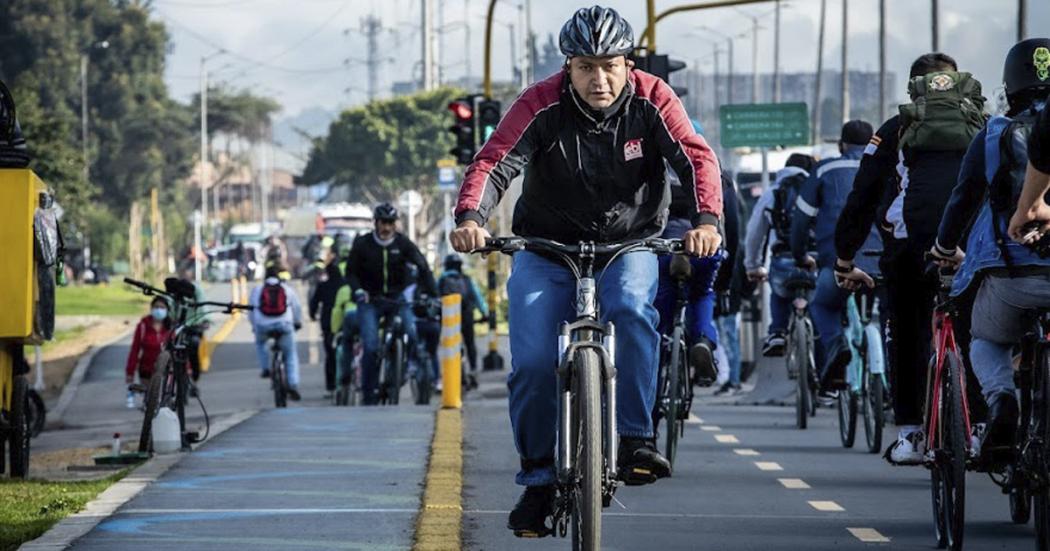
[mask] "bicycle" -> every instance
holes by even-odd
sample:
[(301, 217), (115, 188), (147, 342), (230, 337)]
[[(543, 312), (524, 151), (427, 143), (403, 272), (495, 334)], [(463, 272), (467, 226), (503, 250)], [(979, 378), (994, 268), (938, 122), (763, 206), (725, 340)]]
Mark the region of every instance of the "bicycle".
[(693, 397), (692, 386), (688, 370), (687, 348), (685, 328), (688, 302), (688, 283), (692, 275), (692, 266), (688, 259), (680, 255), (672, 258), (669, 267), (670, 276), (677, 286), (673, 328), (670, 335), (661, 335), (661, 361), (659, 366), (657, 387), (658, 391), (656, 404), (657, 414), (654, 427), (662, 417), (665, 424), (665, 458), (671, 463), (672, 473), (679, 438), (684, 435), (685, 421), (688, 417)]
[(817, 405), (815, 397), (819, 389), (819, 384), (816, 372), (814, 330), (808, 311), (809, 296), (816, 286), (814, 278), (806, 272), (797, 271), (784, 283), (788, 290), (794, 297), (787, 330), (788, 338), (785, 359), (789, 378), (797, 380), (796, 407), (796, 428), (803, 430), (807, 428), (809, 417), (815, 416)]
[(347, 370), (346, 364), (347, 344), (341, 332), (335, 337), (340, 344), (336, 349), (337, 367), (337, 387), (333, 395), (334, 406), (358, 406), (361, 389), (360, 379), (361, 359), (361, 346), (359, 341), (355, 338), (349, 352), (352, 356)]
[(935, 352), (928, 365), (926, 400), (923, 425), (926, 440), (929, 444), (923, 464), (930, 470), (935, 533), (939, 548), (962, 549), (965, 518), (965, 474), (973, 454), (970, 436), (971, 432), (964, 366), (953, 328), (953, 318), (957, 313), (958, 306), (950, 295), (953, 273), (940, 269), (938, 295), (933, 317), (933, 329)]
[(681, 240), (650, 239), (634, 240), (613, 244), (597, 244), (590, 242), (567, 245), (542, 238), (504, 237), (487, 239), (485, 248), (472, 251), (476, 253), (497, 252), (510, 255), (522, 251), (552, 255), (560, 259), (576, 278), (576, 318), (560, 326), (558, 341), (559, 354), (558, 377), (558, 429), (556, 458), (557, 494), (552, 527), (559, 536), (565, 537), (571, 523), (573, 549), (595, 550), (600, 548), (601, 530), (601, 509), (610, 504), (617, 486), (617, 465), (618, 441), (616, 412), (615, 327), (610, 323), (600, 323), (597, 293), (601, 275), (595, 281), (594, 266), (598, 256), (609, 257), (609, 265), (623, 254), (634, 251), (648, 251), (665, 254), (682, 253)]
[(10, 464), (9, 473), (10, 478), (28, 478), (30, 461), (30, 441), (32, 437), (32, 428), (29, 416), (30, 402), (29, 394), (30, 390), (28, 381), (24, 375), (16, 375), (11, 378), (12, 383), (10, 405), (7, 411), (0, 409), (0, 473), (5, 469), (5, 456), (4, 452), (5, 440), (7, 447), (7, 458)]
[[(166, 298), (172, 306), (174, 325), (156, 362), (157, 369), (145, 387), (133, 385), (133, 389), (145, 391), (143, 423), (141, 427), (138, 452), (152, 452), (152, 421), (161, 407), (168, 407), (177, 413), (183, 449), (189, 449), (190, 445), (204, 441), (210, 431), (210, 422), (199, 393), (197, 399), (204, 413), (206, 430), (202, 438), (197, 431), (187, 433), (185, 419), (185, 406), (192, 383), (187, 373), (188, 365), (189, 334), (191, 330), (202, 328), (208, 314), (220, 312), (230, 314), (235, 310), (252, 310), (251, 306), (242, 304), (207, 301), (196, 302), (194, 284), (174, 278), (166, 278), (163, 290), (130, 278), (124, 278), (124, 283), (139, 288), (146, 296), (160, 296)], [(206, 307), (219, 307), (207, 312)]]
[[(408, 370), (408, 355), (412, 349), (409, 336), (404, 327), (404, 320), (397, 312), (382, 316), (380, 327), (380, 341), (378, 380), (379, 384), (379, 403), (385, 405), (399, 405), (400, 390), (405, 381)], [(413, 402), (418, 405), (429, 405), (431, 393), (430, 370), (425, 366), (417, 369), (408, 379)], [(416, 302), (378, 297), (373, 297), (372, 301), (378, 304), (384, 304), (398, 307), (407, 305), (412, 306)]]
[(287, 408), (288, 391), (287, 372), (285, 368), (285, 361), (282, 347), (280, 345), (280, 340), (284, 333), (282, 330), (271, 330), (267, 332), (267, 340), (270, 341), (270, 354), (271, 360), (270, 369), (271, 389), (274, 394), (275, 408)]
[[(873, 290), (864, 289), (853, 292), (848, 297), (846, 307), (847, 326), (844, 332), (852, 357), (846, 369), (847, 388), (838, 395), (839, 433), (843, 447), (852, 448), (855, 441), (859, 404), (863, 420), (868, 453), (878, 453), (882, 448), (882, 437), (884, 426), (884, 392), (888, 386), (885, 374), (885, 360), (880, 327), (876, 318), (876, 296)], [(876, 288), (882, 287), (882, 277), (875, 276)]]

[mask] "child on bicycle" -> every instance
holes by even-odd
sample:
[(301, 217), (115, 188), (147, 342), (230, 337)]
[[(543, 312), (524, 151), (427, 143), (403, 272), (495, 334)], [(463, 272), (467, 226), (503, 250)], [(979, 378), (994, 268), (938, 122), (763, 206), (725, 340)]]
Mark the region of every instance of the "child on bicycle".
[[(962, 265), (953, 282), (953, 297), (976, 288), (972, 314), (970, 360), (989, 408), (987, 430), (981, 445), (982, 450), (1013, 448), (1019, 413), (1013, 374), (1012, 347), (1034, 328), (1032, 316), (1036, 310), (1050, 308), (1050, 258), (1043, 258), (1030, 248), (1005, 238), (1009, 218), (1014, 213), (1023, 184), (1028, 160), (1027, 139), (1050, 94), (1050, 76), (1046, 68), (1035, 63), (1040, 54), (1050, 56), (1050, 38), (1035, 38), (1018, 42), (1007, 54), (1004, 70), (1004, 84), (1009, 109), (1005, 116), (996, 117), (974, 138), (964, 158), (958, 181), (941, 221), (937, 239), (930, 253), (943, 264)], [(976, 211), (976, 215), (964, 252), (958, 248), (966, 227)]]
[(286, 269), (280, 265), (267, 266), (264, 282), (252, 290), (249, 303), (253, 308), (250, 316), (262, 378), (270, 378), (270, 361), (268, 347), (269, 335), (274, 332), (281, 333), (278, 342), (285, 360), (285, 367), (287, 372), (288, 396), (293, 400), (297, 401), (301, 399), (298, 389), (299, 379), (299, 362), (294, 332), (301, 328), (302, 318), (302, 310), (300, 301), (294, 289), (278, 276)]
[[(138, 373), (140, 382), (145, 383), (149, 381), (155, 370), (156, 362), (170, 333), (171, 327), (171, 320), (168, 316), (169, 307), (167, 301), (161, 297), (154, 297), (150, 304), (150, 313), (141, 319), (135, 329), (126, 364), (126, 371), (125, 384), (130, 385), (134, 382), (135, 374)], [(134, 396), (130, 389), (127, 398), (127, 405), (129, 409), (135, 407)]]

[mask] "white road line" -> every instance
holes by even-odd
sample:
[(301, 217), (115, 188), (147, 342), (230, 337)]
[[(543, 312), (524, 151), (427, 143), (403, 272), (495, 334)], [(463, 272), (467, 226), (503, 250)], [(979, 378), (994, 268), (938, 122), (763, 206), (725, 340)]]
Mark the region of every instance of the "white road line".
[(703, 420), (691, 412), (690, 412), (689, 416), (685, 422), (687, 424), (703, 424)]
[(774, 462), (767, 462), (757, 461), (753, 463), (759, 470), (766, 471), (781, 471), (784, 469), (778, 463)]
[(789, 489), (809, 489), (811, 488), (806, 482), (801, 479), (795, 478), (781, 478), (777, 480), (786, 488)]
[(848, 531), (859, 540), (866, 543), (887, 543), (891, 541), (890, 538), (883, 535), (873, 528), (847, 528)]
[(808, 501), (809, 505), (815, 509), (822, 512), (843, 512), (845, 509), (833, 501)]
[(711, 425), (705, 425), (701, 427), (701, 430), (711, 432), (718, 432), (722, 430), (719, 426)]
[(226, 514), (237, 513), (260, 514), (312, 514), (341, 513), (403, 513), (418, 514), (418, 508), (405, 509), (397, 508), (256, 508), (234, 509), (223, 508), (211, 509), (192, 508), (184, 509), (156, 509), (144, 508), (142, 509), (133, 509), (119, 510), (119, 514), (163, 515), (174, 514)]
[(760, 454), (759, 452), (753, 449), (733, 449), (734, 453), (741, 456), (759, 456)]
[(721, 443), (727, 443), (736, 444), (740, 442), (734, 435), (726, 434), (714, 434), (716, 440)]
[[(810, 519), (827, 520), (826, 515), (772, 515), (760, 514), (754, 515), (734, 513), (730, 514), (726, 513), (652, 513), (630, 512), (610, 512), (602, 512), (602, 517), (651, 518), (711, 519), (779, 519), (783, 520), (800, 519)], [(463, 510), (464, 515), (493, 515), (506, 516), (511, 511), (503, 510)]]

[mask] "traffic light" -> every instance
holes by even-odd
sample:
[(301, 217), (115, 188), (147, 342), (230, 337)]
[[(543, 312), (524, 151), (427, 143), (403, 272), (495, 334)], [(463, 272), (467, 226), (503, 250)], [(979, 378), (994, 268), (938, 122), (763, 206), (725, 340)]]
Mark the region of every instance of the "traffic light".
[(498, 100), (484, 99), (478, 103), (478, 114), (479, 140), (480, 144), (485, 144), (497, 127), (501, 117), (501, 105)]
[(447, 105), (454, 117), (454, 124), (448, 129), (455, 137), (456, 145), (450, 152), (459, 165), (468, 165), (472, 162), (477, 146), (477, 136), (475, 120), (474, 97), (468, 96), (457, 99)]
[[(642, 57), (632, 57), (635, 63), (635, 67), (656, 76), (661, 79), (670, 84), (670, 74), (683, 69), (687, 66), (683, 61), (671, 59), (666, 55), (658, 55), (654, 54)], [(687, 88), (671, 85), (676, 94), (681, 97), (687, 95)]]

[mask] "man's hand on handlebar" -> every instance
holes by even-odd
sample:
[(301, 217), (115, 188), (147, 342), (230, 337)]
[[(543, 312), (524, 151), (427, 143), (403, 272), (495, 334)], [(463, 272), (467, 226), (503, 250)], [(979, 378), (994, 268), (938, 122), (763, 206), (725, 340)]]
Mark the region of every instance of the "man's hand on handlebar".
[(834, 274), (836, 284), (841, 288), (854, 291), (866, 286), (868, 288), (874, 288), (875, 283), (872, 277), (868, 274), (854, 265), (853, 262), (837, 259)]
[(486, 240), (491, 237), (490, 233), (476, 222), (472, 220), (467, 220), (459, 224), (456, 229), (452, 231), (449, 237), (453, 249), (459, 252), (467, 253), (486, 247)]
[(936, 244), (927, 252), (931, 260), (940, 268), (948, 268), (953, 270), (957, 269), (962, 263), (965, 257), (965, 253), (960, 249), (956, 247), (952, 252), (947, 253)]
[(682, 237), (685, 253), (689, 255), (703, 257), (710, 257), (717, 253), (722, 242), (722, 238), (717, 229), (714, 225), (704, 224), (686, 232)]

